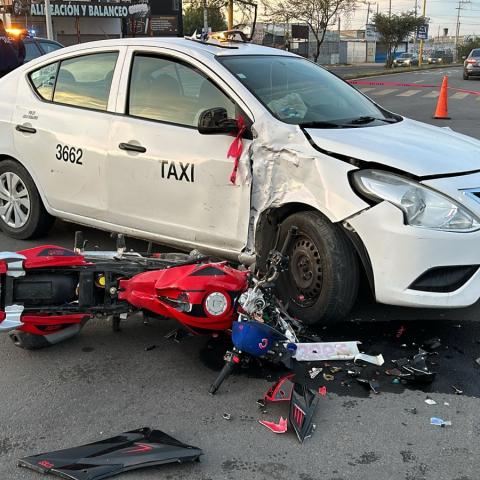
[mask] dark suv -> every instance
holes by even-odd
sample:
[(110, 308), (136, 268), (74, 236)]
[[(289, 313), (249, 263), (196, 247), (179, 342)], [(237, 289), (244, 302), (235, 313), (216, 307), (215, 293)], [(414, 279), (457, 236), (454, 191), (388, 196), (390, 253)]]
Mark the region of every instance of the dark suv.
[(473, 49), (465, 60), (464, 62), (463, 77), (464, 80), (468, 80), (470, 76), (476, 76), (480, 75), (480, 49)]

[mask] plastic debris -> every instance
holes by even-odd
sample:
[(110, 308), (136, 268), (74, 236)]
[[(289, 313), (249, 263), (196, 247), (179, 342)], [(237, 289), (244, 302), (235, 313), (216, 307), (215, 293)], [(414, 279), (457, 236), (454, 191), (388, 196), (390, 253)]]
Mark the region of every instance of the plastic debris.
[(401, 377), (406, 380), (413, 383), (431, 383), (434, 379), (437, 373), (432, 371), (427, 367), (426, 360), (429, 355), (433, 354), (419, 348), (419, 352), (411, 358), (403, 358), (396, 360), (391, 360), (402, 373)]
[(355, 355), (354, 361), (355, 363), (359, 360), (361, 360), (378, 366), (382, 366), (384, 363), (384, 359), (382, 355), (383, 354), (380, 354), (376, 356), (367, 355), (362, 353), (358, 353), (360, 354)]
[(446, 406), (450, 406), (450, 403), (446, 402), (444, 402), (445, 407)]
[(353, 367), (349, 369), (348, 368), (347, 374), (351, 377), (355, 377), (353, 378), (360, 376), (362, 372), (362, 369), (358, 367)]
[(313, 421), (313, 417), (318, 404), (319, 398), (315, 391), (309, 389), (303, 385), (296, 383), (294, 387), (290, 404), (289, 418), (290, 424), (295, 431), (300, 442), (303, 443), (305, 439), (311, 436), (315, 428)]
[(432, 417), (430, 420), (430, 424), (432, 425), (444, 427), (449, 426), (451, 426), (451, 421), (446, 421), (440, 418), (436, 417)]
[(463, 394), (463, 390), (458, 389), (457, 387), (452, 385), (452, 389), (454, 390), (454, 393), (458, 395), (462, 395)]
[(379, 391), (380, 385), (378, 381), (371, 379), (373, 380), (369, 380), (362, 378), (356, 378), (357, 382), (365, 386), (367, 386), (372, 390), (374, 394), (376, 394), (380, 393)]
[(104, 479), (128, 471), (144, 467), (149, 467), (171, 463), (177, 464), (186, 462), (197, 461), (203, 453), (201, 449), (185, 444), (160, 431), (146, 428), (126, 432), (111, 438), (105, 439), (89, 444), (23, 458), (18, 461), (18, 466), (28, 468), (39, 472), (73, 480)]
[(229, 421), (232, 419), (232, 415), (229, 413), (224, 413), (222, 417), (226, 420)]
[(323, 386), (318, 389), (318, 393), (322, 396), (326, 396), (327, 392), (327, 387), (325, 386)]
[(295, 374), (288, 374), (278, 380), (275, 384), (271, 386), (267, 392), (264, 397), (265, 401), (274, 402), (286, 401), (290, 401), (292, 395), (293, 385), (292, 380)]
[(334, 375), (335, 374), (340, 372), (344, 369), (341, 367), (331, 367), (330, 369), (330, 373)]
[(437, 403), (436, 401), (430, 398), (426, 398), (428, 399), (425, 399), (425, 403), (427, 403), (429, 405), (436, 405)]
[(324, 373), (323, 376), (324, 380), (329, 381), (333, 381), (335, 377), (334, 376), (330, 374)]
[(347, 341), (345, 342), (331, 342), (309, 343), (296, 343), (296, 348), (295, 357), (297, 361), (308, 361), (349, 360), (353, 360), (358, 353), (359, 355), (358, 344), (360, 342), (354, 341)]
[(273, 432), (277, 434), (284, 433), (287, 431), (287, 419), (280, 417), (280, 419), (278, 423), (263, 420), (259, 420), (259, 423), (267, 428)]
[(395, 378), (392, 380), (392, 384), (399, 384), (401, 383), (399, 378)]
[(316, 378), (317, 375), (322, 372), (323, 369), (319, 367), (314, 367), (310, 369), (308, 373), (309, 373), (310, 378), (312, 379)]

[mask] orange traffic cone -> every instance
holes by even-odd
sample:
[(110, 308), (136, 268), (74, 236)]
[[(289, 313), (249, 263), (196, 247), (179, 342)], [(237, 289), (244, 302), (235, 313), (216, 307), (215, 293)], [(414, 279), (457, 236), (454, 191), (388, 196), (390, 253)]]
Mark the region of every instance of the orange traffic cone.
[(444, 76), (441, 87), (439, 98), (437, 104), (436, 110), (433, 119), (451, 119), (448, 115), (448, 76)]

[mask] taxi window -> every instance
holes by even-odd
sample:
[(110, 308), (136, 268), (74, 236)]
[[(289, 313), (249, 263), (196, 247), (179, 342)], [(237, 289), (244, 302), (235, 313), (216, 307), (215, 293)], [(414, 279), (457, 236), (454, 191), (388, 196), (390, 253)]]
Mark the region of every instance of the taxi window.
[(129, 88), (128, 113), (133, 116), (187, 126), (196, 127), (200, 113), (209, 108), (222, 107), (227, 110), (229, 118), (235, 118), (235, 104), (217, 87), (198, 71), (183, 64), (167, 59), (153, 56), (135, 55), (133, 63)]
[(105, 111), (107, 107), (111, 84), (118, 55), (117, 51), (107, 53), (91, 54), (68, 59), (61, 62), (59, 70), (53, 98), (54, 102), (97, 110), (101, 110)]
[(45, 54), (50, 53), (59, 49), (63, 47), (59, 44), (53, 42), (43, 41), (38, 41), (39, 44), (45, 53)]
[(46, 100), (52, 100), (58, 66), (58, 62), (45, 66), (31, 73), (30, 76), (31, 81), (35, 90), (40, 97)]

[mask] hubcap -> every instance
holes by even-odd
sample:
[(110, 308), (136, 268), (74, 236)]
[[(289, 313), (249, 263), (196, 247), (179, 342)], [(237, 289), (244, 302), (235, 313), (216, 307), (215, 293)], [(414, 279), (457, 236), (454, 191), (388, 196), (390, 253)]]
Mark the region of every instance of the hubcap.
[(5, 172), (0, 177), (0, 217), (9, 227), (17, 229), (21, 228), (27, 223), (30, 213), (31, 205), (28, 191), (22, 179), (16, 174), (12, 172)]
[(295, 290), (292, 301), (298, 305), (304, 307), (311, 306), (317, 299), (321, 292), (323, 275), (322, 272), (322, 265), (319, 251), (311, 239), (307, 236), (303, 234), (297, 238), (292, 250), (290, 266)]

